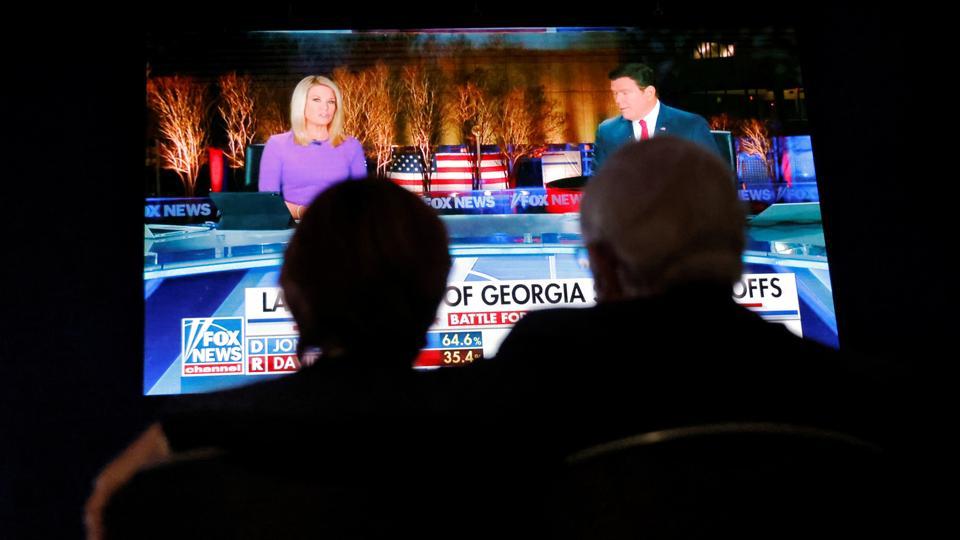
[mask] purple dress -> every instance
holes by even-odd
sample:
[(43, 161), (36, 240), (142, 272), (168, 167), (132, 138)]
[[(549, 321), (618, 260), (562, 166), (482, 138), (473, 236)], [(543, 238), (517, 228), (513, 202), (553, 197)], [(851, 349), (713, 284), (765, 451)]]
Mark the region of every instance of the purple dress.
[(264, 148), (260, 163), (259, 191), (277, 191), (282, 192), (284, 200), (301, 205), (308, 205), (319, 193), (336, 183), (344, 180), (365, 178), (367, 174), (365, 158), (361, 144), (354, 137), (347, 137), (339, 146), (335, 147), (327, 141), (321, 142), (315, 141), (306, 146), (296, 144), (292, 131), (270, 137)]

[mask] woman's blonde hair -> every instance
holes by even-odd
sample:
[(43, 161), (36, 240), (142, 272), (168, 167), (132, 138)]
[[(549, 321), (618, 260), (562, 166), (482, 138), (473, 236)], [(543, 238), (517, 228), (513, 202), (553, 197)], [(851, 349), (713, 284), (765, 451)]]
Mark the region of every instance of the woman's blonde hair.
[(344, 126), (343, 98), (340, 88), (331, 80), (325, 77), (312, 75), (306, 77), (299, 82), (295, 88), (291, 99), (290, 114), (291, 124), (296, 143), (305, 146), (310, 144), (311, 140), (306, 131), (306, 120), (304, 115), (308, 92), (313, 86), (325, 86), (331, 89), (335, 94), (337, 105), (335, 113), (329, 127), (330, 143), (335, 147), (339, 146), (346, 138)]

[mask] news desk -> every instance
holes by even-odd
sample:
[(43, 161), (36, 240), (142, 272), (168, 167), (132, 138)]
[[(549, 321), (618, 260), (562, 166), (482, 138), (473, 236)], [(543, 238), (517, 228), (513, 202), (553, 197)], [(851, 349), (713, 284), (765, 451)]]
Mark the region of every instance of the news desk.
[[(209, 225), (147, 225), (144, 243), (145, 350), (144, 389), (145, 394), (172, 394), (207, 391), (240, 385), (294, 371), (299, 368), (295, 322), (283, 303), (278, 283), (280, 266), (293, 229), (270, 231), (220, 231)], [(594, 303), (593, 285), (580, 232), (579, 216), (574, 213), (499, 215), (441, 215), (449, 233), (452, 265), (447, 292), (416, 365), (421, 368), (462, 366), (493, 356), (512, 325), (527, 311), (555, 307), (587, 307)], [(836, 326), (824, 239), (820, 223), (778, 223), (774, 221), (748, 227), (743, 280), (734, 287), (734, 299), (771, 321), (780, 322), (796, 333), (836, 345)], [(215, 327), (239, 338), (232, 346), (203, 343), (196, 335)], [(710, 324), (691, 313), (693, 324)]]

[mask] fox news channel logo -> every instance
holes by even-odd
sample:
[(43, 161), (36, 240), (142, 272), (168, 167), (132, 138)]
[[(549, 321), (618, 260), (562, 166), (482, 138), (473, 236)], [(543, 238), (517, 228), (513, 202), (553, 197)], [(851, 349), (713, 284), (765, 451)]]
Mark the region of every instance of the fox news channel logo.
[(243, 351), (243, 317), (219, 317), (217, 318), (198, 318), (182, 319), (182, 376), (197, 376), (240, 375), (244, 374)]

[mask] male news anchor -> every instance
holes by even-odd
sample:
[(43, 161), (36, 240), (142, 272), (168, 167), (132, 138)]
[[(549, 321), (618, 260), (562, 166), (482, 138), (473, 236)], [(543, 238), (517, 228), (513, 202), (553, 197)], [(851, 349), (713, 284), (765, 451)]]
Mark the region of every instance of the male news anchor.
[(654, 70), (645, 64), (631, 63), (620, 66), (609, 73), (610, 86), (614, 99), (621, 114), (603, 121), (596, 130), (593, 169), (598, 170), (609, 155), (627, 142), (644, 140), (659, 136), (669, 135), (686, 139), (699, 144), (720, 156), (720, 151), (705, 119), (701, 116), (665, 105), (658, 99)]

